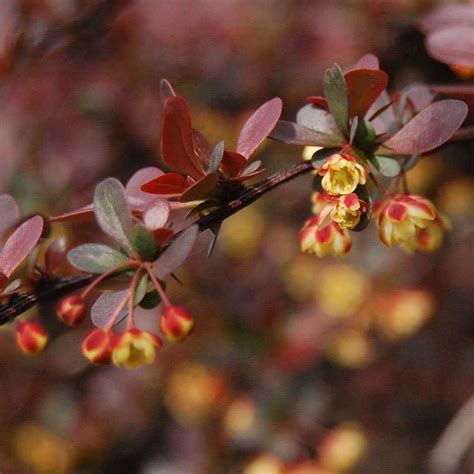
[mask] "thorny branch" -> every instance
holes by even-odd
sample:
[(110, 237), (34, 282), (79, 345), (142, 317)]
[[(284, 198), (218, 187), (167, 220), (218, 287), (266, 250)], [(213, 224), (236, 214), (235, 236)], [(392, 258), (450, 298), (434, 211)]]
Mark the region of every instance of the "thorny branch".
[[(227, 218), (254, 202), (273, 189), (301, 175), (308, 173), (313, 169), (311, 162), (306, 162), (294, 165), (284, 171), (278, 172), (254, 185), (243, 189), (241, 193), (229, 202), (205, 216), (200, 218), (196, 223), (201, 231), (211, 228), (222, 222)], [(52, 280), (40, 280), (35, 290), (27, 293), (13, 295), (8, 302), (0, 305), (0, 326), (13, 321), (17, 317), (41, 301), (56, 299), (89, 284), (97, 275), (79, 275), (65, 277)], [(161, 251), (165, 250), (183, 231), (176, 234), (162, 245)]]

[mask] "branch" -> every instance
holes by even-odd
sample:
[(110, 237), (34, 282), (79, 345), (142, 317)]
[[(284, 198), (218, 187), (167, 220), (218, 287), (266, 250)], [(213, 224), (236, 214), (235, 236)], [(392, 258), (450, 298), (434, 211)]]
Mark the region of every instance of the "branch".
[[(53, 280), (41, 280), (34, 291), (22, 294), (13, 295), (8, 302), (0, 305), (0, 326), (13, 321), (17, 317), (41, 301), (56, 299), (91, 283), (97, 275), (83, 275), (63, 277)], [(197, 221), (200, 232), (208, 229), (220, 223), (232, 215), (254, 202), (273, 189), (301, 175), (306, 174), (313, 169), (310, 161), (295, 165), (285, 170), (277, 173), (252, 186), (246, 188), (235, 198)], [(161, 251), (168, 247), (174, 239), (178, 237), (184, 230), (177, 233), (162, 245)]]
[(453, 135), (448, 142), (449, 143), (466, 140), (470, 140), (474, 139), (474, 126), (468, 126), (470, 127), (466, 127), (458, 129)]

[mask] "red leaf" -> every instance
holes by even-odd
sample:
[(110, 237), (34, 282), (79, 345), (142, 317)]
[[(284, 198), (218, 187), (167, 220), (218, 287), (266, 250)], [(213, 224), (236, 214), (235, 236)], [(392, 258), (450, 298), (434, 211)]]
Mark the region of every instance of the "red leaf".
[(45, 266), (48, 272), (52, 273), (63, 261), (65, 256), (67, 252), (66, 241), (64, 237), (60, 237), (52, 241), (49, 245), (45, 253)]
[(366, 114), (370, 107), (384, 90), (388, 83), (388, 75), (383, 71), (376, 69), (355, 69), (345, 74), (345, 79), (347, 84), (349, 100), (349, 116), (363, 118)]
[(181, 196), (179, 200), (183, 202), (206, 199), (210, 197), (211, 192), (215, 189), (218, 179), (217, 172), (213, 172), (205, 176), (198, 181), (187, 189)]
[(245, 123), (241, 131), (238, 141), (236, 151), (248, 159), (255, 150), (271, 132), (277, 123), (282, 111), (282, 102), (280, 98), (276, 97), (259, 107)]
[(428, 35), (426, 39), (426, 47), (430, 55), (437, 60), (444, 63), (452, 65), (460, 65), (470, 67), (474, 67), (474, 27), (470, 26), (455, 25), (451, 25), (435, 31)]
[(311, 104), (324, 109), (329, 112), (329, 110), (328, 104), (326, 98), (319, 96), (309, 96), (308, 98), (307, 96), (307, 101)]
[(167, 98), (171, 97), (176, 96), (176, 94), (170, 82), (166, 79), (162, 79), (160, 82), (160, 90), (161, 100), (164, 102)]
[(156, 167), (147, 167), (139, 170), (129, 179), (125, 187), (125, 193), (130, 207), (135, 211), (142, 211), (149, 202), (155, 199), (155, 197), (141, 190), (141, 186), (155, 178), (164, 175), (163, 171)]
[(213, 149), (209, 142), (207, 140), (198, 130), (192, 129), (194, 147), (200, 163), (203, 168), (207, 170), (209, 163), (209, 158), (212, 153)]
[(392, 137), (381, 146), (391, 149), (394, 153), (407, 155), (424, 153), (432, 150), (440, 146), (447, 141), (462, 124), (467, 114), (467, 106), (463, 102), (453, 99), (449, 99), (433, 103), (424, 109), (412, 119), (400, 130)]
[(9, 237), (0, 253), (0, 272), (4, 273), (9, 278), (15, 270), (30, 253), (36, 245), (42, 234), (44, 222), (42, 216), (34, 216), (26, 221), (14, 231), (14, 233)]
[(194, 147), (190, 110), (184, 98), (177, 96), (167, 97), (165, 102), (161, 146), (162, 157), (165, 163), (173, 169), (191, 176), (197, 179), (204, 174)]
[(153, 194), (164, 195), (172, 195), (181, 194), (190, 186), (187, 180), (180, 175), (176, 173), (167, 173), (156, 178), (146, 183), (141, 186), (141, 190), (147, 193)]
[(164, 228), (160, 228), (153, 231), (153, 236), (154, 234), (156, 244), (159, 246), (169, 239), (174, 233), (171, 229)]
[(221, 164), (221, 169), (227, 177), (232, 178), (238, 176), (242, 170), (246, 168), (248, 164), (248, 162), (246, 158), (238, 153), (226, 150), (224, 152)]

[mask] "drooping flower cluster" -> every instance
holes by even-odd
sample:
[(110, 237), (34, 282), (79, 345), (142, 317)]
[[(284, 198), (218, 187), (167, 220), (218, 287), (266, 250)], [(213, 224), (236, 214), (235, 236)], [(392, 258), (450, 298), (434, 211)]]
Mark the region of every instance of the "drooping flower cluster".
[(426, 87), (419, 85), (403, 92), (402, 96), (390, 99), (386, 91), (388, 76), (379, 69), (378, 59), (372, 55), (366, 55), (355, 66), (344, 72), (336, 65), (326, 71), (324, 82), (325, 97), (313, 96), (308, 98), (309, 103), (298, 111), (296, 123), (280, 121), (271, 134), (272, 138), (290, 144), (307, 145), (302, 155), (305, 160), (310, 159), (315, 171), (313, 186), (315, 192), (312, 197), (314, 217), (307, 220), (299, 235), (301, 250), (322, 257), (328, 255), (344, 256), (352, 246), (350, 231), (361, 231), (369, 224), (373, 213), (382, 243), (390, 247), (396, 243), (407, 251), (433, 251), (441, 245), (444, 232), (450, 228), (449, 220), (439, 213), (429, 200), (409, 193), (405, 177), (407, 170), (414, 166), (421, 155), (437, 148), (449, 140), (465, 119), (467, 112), (466, 104), (457, 100), (433, 101), (435, 95)]
[(312, 211), (316, 216), (307, 220), (299, 236), (301, 249), (306, 252), (313, 253), (320, 257), (328, 255), (346, 255), (351, 248), (352, 242), (349, 231), (359, 224), (362, 214), (366, 212), (367, 206), (354, 191), (360, 186), (366, 183), (367, 175), (363, 166), (357, 162), (354, 157), (346, 153), (330, 155), (318, 171), (318, 175), (322, 176), (321, 185), (324, 192), (314, 192), (311, 199), (313, 204)]

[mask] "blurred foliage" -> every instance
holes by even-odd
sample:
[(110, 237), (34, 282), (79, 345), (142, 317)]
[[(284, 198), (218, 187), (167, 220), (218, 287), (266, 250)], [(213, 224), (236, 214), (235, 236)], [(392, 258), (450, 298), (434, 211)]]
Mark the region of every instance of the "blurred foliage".
[[(171, 294), (188, 302), (196, 321), (195, 332), (185, 344), (162, 349), (157, 364), (132, 372), (86, 366), (79, 353), (80, 340), (89, 327), (68, 333), (52, 320), (52, 305), (36, 309), (54, 337), (47, 351), (34, 360), (19, 357), (7, 327), (0, 328), (0, 473), (5, 474), (37, 473), (258, 474), (350, 472), (396, 474), (424, 472), (429, 451), (457, 409), (474, 391), (473, 267), (472, 263), (474, 190), (472, 142), (453, 145), (423, 159), (408, 175), (410, 191), (426, 193), (453, 220), (453, 230), (442, 248), (434, 254), (409, 256), (381, 246), (374, 232), (356, 236), (353, 251), (344, 261), (320, 260), (299, 253), (296, 234), (310, 208), (310, 178), (297, 179), (225, 222), (212, 258), (206, 259), (206, 239), (178, 275), (182, 283), (170, 283)], [(89, 203), (95, 182), (109, 174), (125, 180), (136, 170), (159, 161), (159, 79), (167, 76), (190, 100), (196, 125), (213, 143), (223, 138), (231, 144), (250, 109), (277, 94), (285, 104), (283, 117), (290, 120), (307, 96), (321, 93), (323, 70), (334, 63), (350, 64), (369, 50), (377, 54), (396, 88), (413, 81), (456, 82), (454, 71), (428, 56), (413, 22), (435, 6), (431, 0), (296, 1), (282, 0), (121, 0), (3, 0), (0, 4), (0, 191), (13, 193), (25, 210), (55, 214)], [(303, 150), (271, 143), (259, 152), (269, 172), (299, 161)], [(68, 227), (71, 246), (96, 234), (96, 226), (90, 221)], [(143, 322), (150, 331), (158, 326), (153, 314), (143, 313)], [(473, 472), (466, 459), (460, 473)]]

